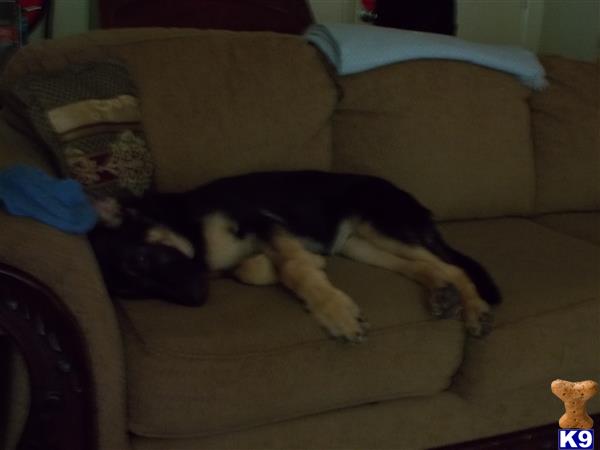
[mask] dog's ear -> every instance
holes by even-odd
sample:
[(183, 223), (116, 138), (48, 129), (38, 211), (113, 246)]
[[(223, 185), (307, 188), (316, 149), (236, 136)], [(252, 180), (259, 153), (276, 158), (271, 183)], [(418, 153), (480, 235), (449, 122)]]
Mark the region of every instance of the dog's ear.
[(99, 197), (97, 198), (91, 198), (92, 204), (98, 215), (100, 223), (110, 228), (117, 228), (122, 225), (123, 219), (123, 207), (115, 197)]
[(145, 240), (148, 243), (159, 244), (174, 248), (192, 260), (195, 255), (195, 250), (193, 245), (190, 240), (169, 228), (163, 225), (155, 225), (147, 230)]

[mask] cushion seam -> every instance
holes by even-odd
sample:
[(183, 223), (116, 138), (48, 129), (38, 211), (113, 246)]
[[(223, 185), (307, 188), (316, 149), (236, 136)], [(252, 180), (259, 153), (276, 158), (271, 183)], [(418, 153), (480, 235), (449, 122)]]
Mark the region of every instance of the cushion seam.
[(518, 318), (513, 321), (509, 321), (505, 322), (498, 326), (495, 326), (494, 329), (499, 329), (508, 328), (513, 325), (522, 323), (533, 319), (537, 319), (545, 316), (551, 314), (561, 311), (570, 309), (575, 306), (581, 306), (590, 303), (599, 302), (600, 297), (596, 296), (590, 297), (571, 303), (544, 311), (521, 317)]
[[(591, 241), (582, 237), (574, 235), (570, 233), (564, 232), (566, 231), (560, 229), (538, 221), (541, 217), (552, 215), (557, 215), (569, 214), (567, 213), (545, 213), (532, 218), (533, 222), (547, 229), (558, 233), (562, 235), (567, 236), (592, 245), (600, 248), (600, 243), (598, 242)], [(593, 213), (597, 211), (578, 211), (581, 213)]]
[[(85, 39), (90, 45), (99, 49), (105, 48), (124, 47), (131, 45), (142, 44), (150, 42), (167, 42), (179, 40), (188, 40), (194, 37), (204, 37), (202, 33), (196, 33), (200, 30), (190, 29), (189, 34), (185, 33), (180, 35), (168, 37), (152, 37), (122, 42), (102, 42), (94, 36), (85, 36)], [(40, 50), (47, 51), (52, 51), (53, 49), (46, 47), (42, 48), (38, 47), (34, 47), (30, 49), (31, 52)], [(284, 36), (283, 37), (286, 41), (295, 41), (301, 43), (304, 41), (294, 39), (294, 36)], [(239, 36), (234, 33), (231, 37), (234, 39), (240, 39), (244, 36)], [(253, 33), (265, 35), (265, 32), (255, 32)], [(209, 33), (204, 34), (208, 35)]]
[[(134, 333), (146, 353), (153, 356), (172, 358), (178, 358), (197, 361), (234, 360), (249, 357), (272, 356), (287, 352), (293, 349), (305, 347), (320, 343), (329, 343), (330, 339), (326, 338), (322, 338), (295, 343), (289, 345), (268, 350), (226, 354), (214, 354), (204, 353), (195, 355), (191, 354), (150, 349), (148, 344), (140, 335), (134, 325), (131, 325)], [(457, 321), (454, 319), (432, 319), (393, 325), (369, 331), (369, 337), (389, 334), (395, 330), (406, 328), (409, 326), (427, 323), (445, 323), (449, 321)], [(132, 322), (129, 317), (128, 322)]]
[(304, 418), (312, 416), (346, 410), (352, 408), (366, 406), (376, 403), (414, 398), (430, 397), (448, 391), (448, 382), (444, 388), (430, 392), (407, 395), (396, 392), (383, 394), (379, 396), (375, 396), (368, 400), (362, 400), (358, 402), (341, 402), (332, 406), (328, 406), (306, 412), (299, 412), (285, 415), (273, 420), (268, 420), (246, 424), (248, 425), (230, 426), (218, 430), (195, 433), (182, 433), (174, 434), (145, 432), (135, 431), (135, 427), (140, 427), (141, 423), (137, 423), (128, 420), (129, 431), (138, 436), (152, 438), (168, 438), (172, 439), (179, 438), (183, 439), (190, 438), (205, 438), (248, 430)]

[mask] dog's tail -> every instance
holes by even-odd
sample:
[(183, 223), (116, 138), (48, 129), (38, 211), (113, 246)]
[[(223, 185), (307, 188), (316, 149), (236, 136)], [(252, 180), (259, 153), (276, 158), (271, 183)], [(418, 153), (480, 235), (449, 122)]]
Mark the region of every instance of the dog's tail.
[(427, 245), (431, 251), (448, 263), (458, 266), (466, 273), (474, 284), (481, 298), (491, 305), (499, 304), (502, 300), (501, 292), (494, 281), (491, 276), (483, 266), (472, 258), (454, 249), (445, 242), (438, 232), (431, 245)]

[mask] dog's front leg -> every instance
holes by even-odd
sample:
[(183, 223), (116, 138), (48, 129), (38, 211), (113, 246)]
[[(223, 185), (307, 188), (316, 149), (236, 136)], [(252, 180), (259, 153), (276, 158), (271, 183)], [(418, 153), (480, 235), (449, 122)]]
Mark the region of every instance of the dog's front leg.
[(325, 263), (324, 257), (308, 252), (299, 240), (281, 229), (273, 234), (267, 254), (276, 267), (282, 284), (292, 291), (305, 302), (306, 306), (316, 319), (333, 337), (355, 342), (364, 340), (366, 324), (362, 318), (359, 308), (349, 296), (332, 285), (323, 270)]

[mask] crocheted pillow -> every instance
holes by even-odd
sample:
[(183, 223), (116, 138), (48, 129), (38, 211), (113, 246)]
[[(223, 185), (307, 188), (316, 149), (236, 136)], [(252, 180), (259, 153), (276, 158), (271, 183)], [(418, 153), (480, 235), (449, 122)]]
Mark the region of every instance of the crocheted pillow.
[(74, 178), (82, 184), (88, 193), (98, 196), (108, 195), (117, 197), (140, 196), (151, 186), (154, 164), (142, 129), (139, 102), (134, 85), (125, 66), (119, 62), (109, 61), (70, 66), (61, 72), (30, 75), (16, 82), (10, 89), (8, 106), (14, 109), (21, 118), (25, 117), (37, 135), (51, 151), (63, 176)]

